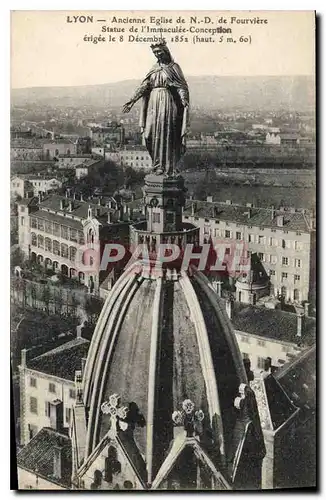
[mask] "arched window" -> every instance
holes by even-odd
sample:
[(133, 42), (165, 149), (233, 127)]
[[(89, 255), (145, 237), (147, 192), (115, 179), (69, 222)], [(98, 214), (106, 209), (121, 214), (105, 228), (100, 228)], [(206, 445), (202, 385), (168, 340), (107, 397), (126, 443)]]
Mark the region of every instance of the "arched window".
[(295, 301), (299, 301), (300, 299), (300, 291), (298, 289), (294, 289), (294, 299)]
[(51, 252), (52, 252), (52, 242), (50, 238), (46, 237), (45, 240), (45, 250)]
[(38, 248), (42, 248), (43, 250), (44, 246), (44, 237), (42, 235), (38, 235)]
[(62, 243), (61, 246), (61, 256), (65, 258), (68, 258), (68, 245)]
[(286, 243), (284, 239), (282, 239), (282, 248), (285, 249), (286, 247)]
[(73, 262), (75, 262), (77, 250), (75, 247), (70, 247), (69, 250), (69, 259)]
[(31, 242), (32, 246), (37, 246), (37, 237), (35, 233), (31, 233)]
[(53, 243), (53, 253), (56, 255), (60, 255), (60, 245), (58, 241), (56, 240), (54, 240)]

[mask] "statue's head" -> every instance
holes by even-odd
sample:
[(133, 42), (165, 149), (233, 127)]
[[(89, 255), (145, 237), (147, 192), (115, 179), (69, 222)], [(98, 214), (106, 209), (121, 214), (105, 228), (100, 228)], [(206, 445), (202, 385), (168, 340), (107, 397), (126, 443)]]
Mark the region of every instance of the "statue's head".
[(164, 39), (159, 40), (161, 41), (155, 43), (151, 45), (151, 48), (154, 54), (158, 61), (159, 62), (161, 62), (168, 63), (172, 61), (172, 58), (169, 50)]

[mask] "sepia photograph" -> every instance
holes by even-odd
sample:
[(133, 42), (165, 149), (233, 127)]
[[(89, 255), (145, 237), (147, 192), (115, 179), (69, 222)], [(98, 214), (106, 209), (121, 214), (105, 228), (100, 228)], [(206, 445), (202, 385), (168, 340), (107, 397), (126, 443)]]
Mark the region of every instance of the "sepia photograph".
[(316, 11), (197, 10), (109, 11), (11, 10), (10, 101), (10, 344), (13, 450), (16, 464), (10, 469), (19, 490), (104, 491), (267, 491), (317, 488), (316, 321)]

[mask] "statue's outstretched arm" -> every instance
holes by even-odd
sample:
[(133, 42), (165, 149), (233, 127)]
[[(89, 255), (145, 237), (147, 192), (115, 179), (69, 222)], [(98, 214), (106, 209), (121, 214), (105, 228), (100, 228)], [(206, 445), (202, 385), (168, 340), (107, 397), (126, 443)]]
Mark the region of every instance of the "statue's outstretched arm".
[(129, 112), (133, 105), (142, 97), (150, 91), (150, 84), (149, 79), (145, 79), (135, 92), (134, 96), (123, 106), (123, 112)]

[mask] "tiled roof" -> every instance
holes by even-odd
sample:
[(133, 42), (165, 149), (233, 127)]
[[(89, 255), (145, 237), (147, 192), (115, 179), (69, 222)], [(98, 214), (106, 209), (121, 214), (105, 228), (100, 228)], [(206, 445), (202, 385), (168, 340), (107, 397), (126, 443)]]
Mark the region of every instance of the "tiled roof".
[(276, 374), (277, 379), (289, 396), (294, 402), (296, 406), (302, 407), (302, 406), (307, 405), (312, 409), (316, 408), (316, 344), (312, 347), (299, 355), (291, 362), (286, 364)]
[(304, 326), (301, 339), (297, 337), (297, 318), (296, 314), (276, 309), (268, 309), (264, 307), (256, 307), (235, 302), (232, 319), (232, 324), (236, 330), (255, 335), (281, 341), (298, 343), (300, 339), (304, 345), (311, 345), (315, 342), (316, 330), (316, 322), (315, 318), (309, 317), (304, 317)]
[[(271, 208), (252, 208), (245, 206), (230, 204), (193, 200), (187, 200), (184, 212), (184, 216), (191, 216), (192, 205), (195, 209), (195, 217), (229, 221), (252, 226), (276, 228), (287, 230), (309, 232), (308, 216), (300, 211), (293, 212), (287, 211), (275, 210), (273, 219)], [(277, 226), (277, 216), (284, 216), (284, 222), (282, 227)], [(250, 218), (248, 216), (249, 210), (251, 211)]]
[[(17, 454), (17, 465), (46, 479), (55, 483), (69, 488), (71, 485), (72, 463), (72, 450), (71, 439), (66, 435), (58, 432), (51, 428), (46, 427), (41, 429), (23, 449)], [(59, 479), (54, 476), (54, 447), (61, 447), (62, 473), (62, 477)]]
[(82, 338), (77, 338), (30, 360), (27, 363), (27, 367), (34, 370), (68, 380), (74, 381), (75, 376), (75, 371), (81, 369), (81, 359), (87, 357), (89, 345), (89, 341)]
[[(64, 213), (83, 219), (87, 219), (88, 215), (88, 208), (91, 207), (93, 212), (93, 216), (100, 220), (100, 222), (107, 223), (107, 215), (110, 211), (112, 214), (112, 221), (116, 222), (120, 221), (120, 211), (114, 208), (110, 208), (106, 205), (110, 200), (113, 201), (112, 197), (102, 197), (99, 204), (99, 198), (93, 198), (90, 200), (81, 201), (54, 194), (47, 197), (38, 205), (44, 209), (34, 212), (33, 216), (38, 217), (56, 222), (80, 229), (81, 227), (81, 222), (65, 216), (48, 212), (45, 209), (49, 209), (60, 213)], [(133, 219), (137, 219), (142, 215), (138, 212), (133, 212)], [(65, 209), (60, 209), (60, 200), (64, 200), (65, 204)], [(69, 201), (73, 201), (73, 208), (71, 212), (69, 210)], [(129, 219), (129, 215), (125, 213), (123, 219), (126, 223)], [(100, 212), (96, 216), (96, 210)], [(125, 205), (130, 207), (130, 203)]]
[(19, 205), (23, 205), (27, 206), (34, 205), (36, 206), (38, 203), (38, 199), (37, 197), (34, 197), (30, 198), (25, 198), (21, 199), (18, 203)]
[(83, 228), (81, 221), (66, 217), (62, 216), (63, 215), (55, 214), (51, 213), (44, 210), (38, 210), (32, 214), (34, 218), (35, 217), (46, 220), (54, 222), (59, 224), (63, 224), (69, 227), (71, 227), (75, 229), (82, 230)]

